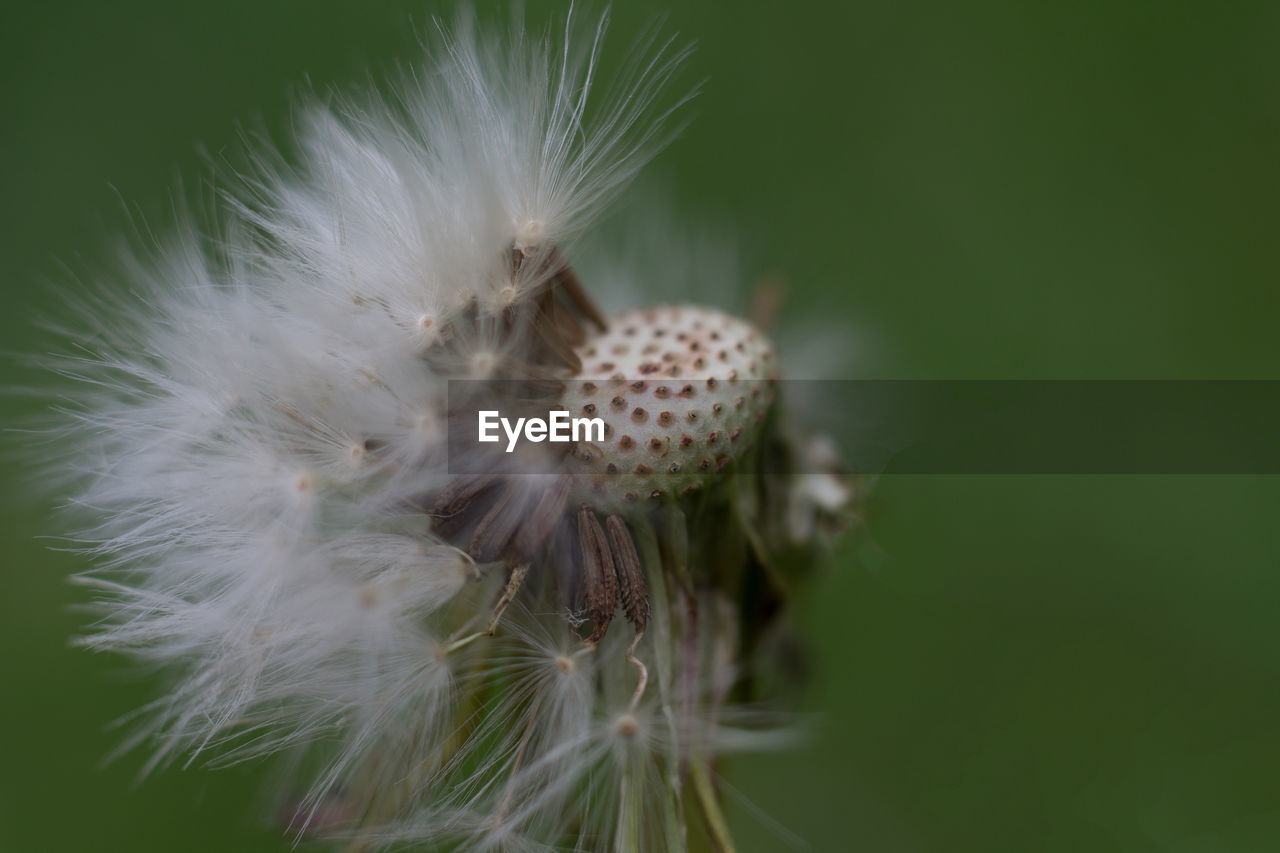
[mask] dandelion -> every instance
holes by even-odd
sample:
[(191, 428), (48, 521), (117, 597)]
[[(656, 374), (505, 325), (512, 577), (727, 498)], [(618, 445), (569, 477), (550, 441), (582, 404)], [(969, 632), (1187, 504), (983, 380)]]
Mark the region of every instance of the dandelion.
[[(78, 383), (68, 405), (77, 508), (96, 568), (78, 579), (94, 591), (101, 616), (82, 644), (151, 662), (172, 674), (172, 689), (140, 712), (131, 745), (152, 744), (152, 767), (202, 756), (223, 763), (275, 755), (288, 763), (293, 831), (336, 838), (361, 850), (410, 842), (476, 849), (682, 850), (698, 831), (730, 849), (715, 776), (721, 756), (783, 743), (751, 669), (786, 600), (789, 583), (842, 520), (851, 494), (834, 455), (801, 434), (780, 408), (780, 358), (758, 326), (707, 306), (661, 305), (605, 314), (570, 258), (610, 202), (671, 135), (681, 98), (671, 82), (686, 52), (669, 42), (642, 41), (635, 64), (598, 99), (597, 58), (605, 29), (567, 22), (562, 35), (486, 34), (466, 17), (430, 45), (431, 65), (402, 84), (396, 97), (308, 109), (296, 168), (269, 157), (227, 197), (225, 224), (213, 238), (188, 225), (154, 257), (129, 268), (131, 298), (97, 305), (59, 369)], [(603, 431), (563, 445), (532, 444), (510, 454), (457, 440), (477, 410), (564, 412), (602, 420)], [(621, 262), (637, 280), (680, 277), (667, 246)]]

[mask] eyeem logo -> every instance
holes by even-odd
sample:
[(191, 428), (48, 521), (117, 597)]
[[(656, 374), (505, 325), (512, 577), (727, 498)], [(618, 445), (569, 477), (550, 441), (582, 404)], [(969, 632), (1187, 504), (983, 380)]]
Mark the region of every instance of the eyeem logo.
[(501, 441), (497, 431), (500, 425), (508, 440), (506, 452), (512, 453), (522, 433), (525, 439), (534, 443), (546, 440), (553, 442), (586, 441), (603, 442), (605, 437), (605, 421), (601, 418), (570, 418), (569, 413), (563, 410), (550, 411), (546, 420), (539, 418), (518, 418), (513, 425), (509, 419), (501, 416), (497, 410), (480, 410), (478, 414), (478, 441), (491, 443)]

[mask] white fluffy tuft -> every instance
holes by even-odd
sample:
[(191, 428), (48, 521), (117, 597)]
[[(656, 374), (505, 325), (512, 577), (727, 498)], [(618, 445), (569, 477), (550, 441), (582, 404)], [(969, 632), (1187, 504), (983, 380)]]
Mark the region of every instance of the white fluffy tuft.
[[(64, 407), (75, 508), (88, 522), (79, 539), (99, 567), (78, 578), (96, 597), (99, 620), (81, 641), (88, 648), (125, 653), (174, 674), (170, 692), (139, 712), (133, 744), (154, 743), (154, 765), (205, 754), (222, 763), (289, 750), (304, 786), (295, 800), (297, 831), (358, 834), (364, 844), (449, 841), (469, 849), (666, 848), (685, 837), (685, 769), (727, 751), (777, 746), (757, 720), (729, 727), (739, 636), (729, 603), (699, 586), (663, 582), (661, 564), (673, 552), (643, 515), (635, 528), (651, 586), (642, 613), (634, 597), (623, 602), (636, 633), (620, 624), (598, 644), (572, 632), (582, 620), (544, 588), (510, 605), (500, 634), (475, 643), (513, 565), (480, 566), (432, 520), (421, 500), (448, 485), (446, 400), (449, 379), (492, 379), (526, 353), (548, 351), (545, 298), (547, 281), (565, 271), (563, 255), (673, 132), (672, 115), (688, 97), (670, 97), (670, 84), (687, 51), (645, 36), (621, 74), (603, 91), (597, 79), (605, 19), (585, 29), (571, 16), (562, 33), (485, 33), (467, 16), (430, 40), (431, 64), (406, 76), (395, 96), (306, 106), (300, 128), (298, 166), (266, 152), (227, 196), (225, 223), (210, 237), (188, 221), (149, 260), (128, 261), (129, 297), (86, 299), (70, 350), (54, 367), (76, 384)], [(549, 485), (532, 477), (502, 497), (518, 520), (538, 514)], [(553, 572), (572, 574), (573, 555)], [(553, 541), (567, 528), (546, 523)]]

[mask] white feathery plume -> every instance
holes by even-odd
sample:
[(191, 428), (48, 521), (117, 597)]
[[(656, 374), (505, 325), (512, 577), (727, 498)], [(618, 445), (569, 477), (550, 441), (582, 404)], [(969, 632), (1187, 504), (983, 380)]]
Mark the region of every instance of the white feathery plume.
[[(585, 31), (571, 19), (562, 34), (486, 33), (467, 15), (429, 44), (432, 64), (407, 77), (395, 97), (306, 107), (296, 168), (269, 154), (226, 197), (226, 224), (214, 238), (185, 223), (150, 261), (129, 261), (129, 297), (85, 302), (86, 322), (56, 369), (77, 383), (65, 406), (76, 512), (88, 522), (80, 537), (99, 566), (79, 578), (96, 593), (100, 618), (82, 644), (129, 655), (172, 673), (170, 692), (139, 712), (132, 744), (153, 743), (153, 765), (204, 755), (219, 763), (288, 752), (295, 772), (296, 830), (347, 838), (367, 847), (403, 842), (462, 843), (470, 849), (683, 849), (694, 810), (720, 845), (728, 842), (712, 779), (717, 755), (778, 745), (776, 733), (738, 702), (751, 698), (739, 677), (785, 592), (766, 532), (781, 525), (814, 538), (841, 513), (843, 500), (791, 501), (794, 485), (756, 494), (750, 474), (762, 456), (794, 457), (767, 396), (736, 397), (743, 425), (721, 440), (739, 442), (669, 488), (626, 457), (634, 442), (626, 435), (558, 457), (450, 455), (450, 380), (517, 380), (528, 398), (554, 404), (569, 382), (593, 394), (607, 325), (565, 255), (672, 132), (672, 78), (688, 51), (647, 36), (601, 100), (596, 76), (606, 20)], [(707, 370), (773, 383), (768, 345), (748, 324), (701, 308), (640, 318), (639, 336), (694, 335), (691, 351), (664, 355), (673, 378), (682, 359), (704, 370), (699, 341), (740, 340)], [(582, 478), (565, 458), (608, 462), (609, 474)], [(705, 373), (707, 407), (735, 399)], [(654, 278), (679, 275), (657, 253), (644, 261)], [(479, 398), (496, 407), (513, 401), (484, 386)]]

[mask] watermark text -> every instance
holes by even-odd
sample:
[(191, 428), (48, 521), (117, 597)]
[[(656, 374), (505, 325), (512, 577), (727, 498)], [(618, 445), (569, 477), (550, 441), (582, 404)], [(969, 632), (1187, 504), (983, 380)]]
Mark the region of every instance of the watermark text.
[(602, 418), (571, 418), (568, 412), (563, 410), (550, 411), (547, 418), (517, 418), (513, 424), (510, 419), (501, 416), (498, 410), (479, 410), (478, 415), (478, 442), (500, 442), (499, 427), (505, 433), (507, 440), (506, 452), (511, 453), (522, 436), (525, 440), (537, 443), (545, 440), (553, 442), (588, 441), (604, 442), (606, 424)]

